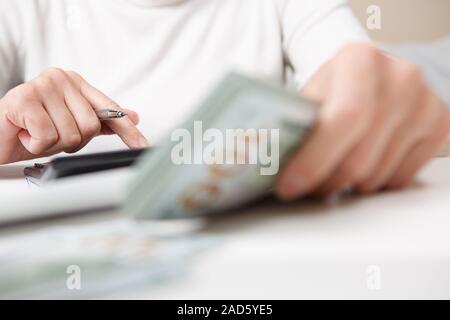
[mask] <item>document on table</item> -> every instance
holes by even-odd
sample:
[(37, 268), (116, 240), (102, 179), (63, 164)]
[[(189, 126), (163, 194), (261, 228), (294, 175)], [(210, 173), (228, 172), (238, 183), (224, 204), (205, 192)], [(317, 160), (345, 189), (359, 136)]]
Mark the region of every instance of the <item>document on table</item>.
[(102, 172), (64, 179), (52, 182), (41, 188), (27, 182), (25, 178), (6, 179), (0, 181), (1, 190), (0, 197), (0, 224), (15, 222), (62, 214), (70, 214), (89, 211), (94, 211), (102, 209), (109, 209), (117, 207), (123, 203), (125, 195), (125, 190), (129, 184), (129, 180), (132, 174), (132, 168), (121, 169)]

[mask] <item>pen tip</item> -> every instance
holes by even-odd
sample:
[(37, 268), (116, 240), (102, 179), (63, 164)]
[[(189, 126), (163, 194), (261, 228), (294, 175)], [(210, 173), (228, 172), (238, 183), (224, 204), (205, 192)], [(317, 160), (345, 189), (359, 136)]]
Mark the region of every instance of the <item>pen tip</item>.
[(125, 112), (119, 111), (117, 114), (118, 117), (121, 118), (126, 116), (127, 114)]

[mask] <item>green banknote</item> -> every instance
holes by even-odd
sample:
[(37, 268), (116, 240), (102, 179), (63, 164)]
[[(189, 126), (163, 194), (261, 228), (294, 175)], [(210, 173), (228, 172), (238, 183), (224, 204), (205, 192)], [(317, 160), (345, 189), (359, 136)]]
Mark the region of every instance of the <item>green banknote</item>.
[(301, 97), (297, 92), (288, 91), (279, 85), (249, 78), (236, 74), (229, 74), (218, 86), (185, 123), (172, 131), (168, 142), (146, 154), (138, 164), (135, 179), (130, 187), (124, 211), (137, 218), (150, 219), (159, 219), (182, 218), (204, 215), (232, 209), (267, 195), (273, 190), (277, 174), (283, 164), (300, 145), (314, 124), (318, 110), (318, 104)]

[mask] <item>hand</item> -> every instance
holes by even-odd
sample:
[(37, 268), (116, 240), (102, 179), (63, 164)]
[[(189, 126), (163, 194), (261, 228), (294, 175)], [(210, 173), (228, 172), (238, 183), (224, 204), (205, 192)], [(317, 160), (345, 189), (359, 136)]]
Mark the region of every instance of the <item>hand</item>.
[(322, 196), (328, 195), (349, 187), (362, 193), (371, 193), (384, 188), (399, 188), (408, 184), (422, 167), (440, 151), (450, 132), (450, 114), (448, 109), (425, 84), (418, 67), (411, 63), (386, 56), (376, 49), (367, 44), (352, 44), (343, 49), (336, 57), (324, 65), (304, 90), (304, 94), (323, 103), (318, 122), (310, 137), (303, 147), (290, 159), (280, 174), (278, 185), (278, 194), (286, 200), (294, 199), (312, 193)]
[[(134, 111), (121, 109), (109, 98), (86, 82), (81, 76), (74, 72), (68, 72), (55, 68), (50, 68), (41, 73), (37, 78), (11, 89), (0, 101), (0, 164), (8, 163), (56, 154), (63, 151), (70, 153), (76, 152), (83, 147), (94, 137), (101, 134), (118, 134), (129, 147), (135, 148), (148, 146), (148, 142), (136, 127), (139, 118)], [(109, 108), (125, 111), (128, 116), (119, 120), (100, 122), (94, 110)]]

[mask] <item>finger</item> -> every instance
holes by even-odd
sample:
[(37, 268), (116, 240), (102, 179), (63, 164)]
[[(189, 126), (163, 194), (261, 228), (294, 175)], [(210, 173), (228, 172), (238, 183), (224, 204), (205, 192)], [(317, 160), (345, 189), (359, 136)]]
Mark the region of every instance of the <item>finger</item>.
[[(323, 198), (335, 193), (339, 192), (344, 189), (351, 188), (352, 184), (350, 179), (349, 174), (343, 165), (341, 165), (340, 168), (335, 171), (330, 177), (330, 178), (320, 185), (312, 194), (315, 197), (319, 198)], [(346, 165), (350, 160), (345, 160)]]
[(407, 62), (402, 62), (390, 59), (386, 61), (386, 73), (384, 73), (380, 95), (379, 103), (376, 108), (377, 112), (373, 120), (373, 124), (369, 132), (343, 162), (329, 180), (322, 185), (317, 192), (320, 196), (331, 194), (339, 191), (350, 186), (358, 185), (370, 177), (375, 171), (395, 133), (402, 125), (407, 124), (407, 128), (411, 128), (411, 123), (406, 122), (417, 109), (421, 97), (425, 91), (425, 87), (423, 83), (419, 69), (414, 65)]
[(59, 139), (55, 146), (48, 150), (47, 151), (51, 153), (63, 151), (68, 151), (79, 146), (82, 142), (82, 138), (74, 118), (66, 105), (64, 95), (58, 88), (58, 86), (51, 77), (42, 75), (31, 81), (30, 84), (34, 86), (42, 102), (44, 107), (51, 119), (58, 133)]
[[(332, 81), (331, 91), (321, 111), (318, 122), (311, 135), (302, 148), (290, 159), (280, 175), (277, 190), (280, 197), (288, 200), (305, 195), (313, 190), (325, 180), (337, 167), (340, 163), (368, 131), (370, 127), (370, 121), (375, 110), (379, 87), (378, 65), (376, 56), (371, 48), (370, 52), (365, 50), (352, 57), (346, 57), (337, 64)], [(368, 79), (367, 74), (372, 75)]]
[(129, 118), (133, 123), (134, 125), (138, 125), (140, 121), (140, 119), (138, 113), (132, 110), (126, 108), (122, 108), (122, 109)]
[(450, 116), (448, 110), (443, 110), (442, 115), (432, 134), (429, 138), (418, 145), (407, 155), (406, 159), (391, 178), (387, 185), (388, 189), (395, 189), (403, 187), (409, 184), (411, 181), (425, 164), (439, 152), (446, 143), (448, 135), (450, 132)]
[(435, 124), (439, 121), (440, 113), (440, 108), (436, 107), (436, 103), (440, 104), (439, 100), (431, 92), (427, 92), (424, 97), (419, 103), (419, 106), (415, 113), (404, 123), (402, 127), (398, 129), (379, 163), (371, 176), (357, 186), (357, 191), (361, 193), (371, 193), (385, 186), (392, 176), (398, 169), (402, 162), (410, 151), (419, 141), (423, 141), (435, 128)]
[[(105, 124), (113, 130), (123, 141), (126, 144), (131, 148), (137, 148), (148, 147), (148, 142), (128, 116), (123, 118), (112, 121), (105, 122)], [(99, 110), (108, 108), (112, 108), (124, 111), (117, 104), (101, 92), (89, 84), (77, 74), (73, 72), (68, 72), (69, 76), (76, 82), (78, 83), (81, 93), (94, 108), (94, 109)]]
[(64, 91), (65, 99), (67, 106), (76, 122), (76, 124), (82, 137), (83, 145), (87, 144), (90, 140), (101, 133), (101, 122), (98, 117), (90, 103), (88, 102), (80, 92), (76, 85), (70, 77), (66, 77), (69, 78), (64, 87)]
[[(59, 138), (58, 133), (53, 123), (48, 114), (41, 104), (34, 99), (34, 90), (30, 85), (22, 85), (21, 95), (15, 99), (8, 99), (8, 111), (6, 114), (7, 121), (13, 126), (20, 129), (17, 133), (19, 139), (26, 150), (33, 155), (40, 155), (55, 144), (56, 144)], [(32, 91), (33, 93), (28, 93)]]
[[(0, 129), (0, 133), (3, 139), (8, 140), (15, 140), (18, 136), (24, 148), (32, 155), (39, 154), (58, 140), (57, 132), (43, 107), (35, 96), (35, 90), (30, 84), (22, 84), (11, 90), (1, 99), (1, 107), (3, 114)], [(7, 155), (11, 155), (18, 151), (11, 148), (5, 150), (11, 145), (15, 145), (7, 143), (2, 147)], [(27, 156), (21, 157), (17, 154), (13, 155), (18, 159), (27, 158)]]
[[(135, 112), (129, 109), (123, 108), (123, 110), (134, 124), (137, 125), (138, 125), (140, 120), (138, 114)], [(115, 133), (106, 123), (102, 123), (101, 132), (102, 135), (114, 135)]]

